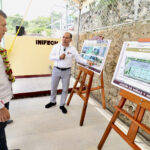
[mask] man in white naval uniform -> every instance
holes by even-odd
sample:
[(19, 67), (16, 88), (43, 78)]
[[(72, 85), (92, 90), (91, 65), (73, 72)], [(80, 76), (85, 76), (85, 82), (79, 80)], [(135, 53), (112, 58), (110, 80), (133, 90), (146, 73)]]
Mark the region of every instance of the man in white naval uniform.
[(65, 107), (65, 103), (68, 93), (69, 84), (71, 75), (71, 70), (73, 57), (76, 61), (84, 64), (89, 63), (87, 64), (92, 65), (92, 62), (87, 61), (82, 58), (78, 53), (75, 47), (69, 45), (72, 40), (72, 34), (68, 32), (65, 32), (62, 39), (62, 43), (60, 43), (54, 46), (51, 53), (50, 54), (50, 60), (54, 61), (54, 67), (52, 72), (51, 83), (51, 93), (50, 102), (44, 106), (46, 107), (44, 108), (49, 108), (56, 105), (56, 101), (57, 89), (60, 79), (62, 79), (62, 93), (61, 97), (60, 106), (59, 108), (61, 109), (63, 113), (67, 113), (67, 109)]

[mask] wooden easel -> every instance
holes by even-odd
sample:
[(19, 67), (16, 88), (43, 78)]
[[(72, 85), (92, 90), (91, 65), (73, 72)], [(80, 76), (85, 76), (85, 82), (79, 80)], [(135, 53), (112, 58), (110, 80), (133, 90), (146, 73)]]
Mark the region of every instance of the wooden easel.
[[(72, 90), (67, 102), (67, 104), (68, 106), (70, 102), (74, 93), (76, 93), (81, 97), (84, 102), (84, 103), (81, 116), (80, 122), (80, 126), (84, 125), (83, 124), (86, 111), (87, 106), (90, 93), (90, 91), (92, 91), (100, 89), (103, 91), (101, 91), (102, 103), (104, 110), (106, 106), (105, 103), (104, 86), (103, 76), (103, 72), (101, 72), (101, 86), (96, 87), (92, 88), (91, 89), (94, 73), (94, 72), (87, 69), (81, 66), (77, 67), (79, 68), (79, 73), (78, 75), (75, 83)], [(88, 84), (85, 83), (86, 81), (87, 76), (89, 76)], [(77, 85), (80, 81), (80, 86), (81, 87), (77, 88)]]
[[(139, 128), (143, 129), (143, 130), (149, 134), (150, 134), (150, 128), (145, 125), (142, 123), (141, 122), (145, 112), (145, 110), (150, 110), (150, 102), (136, 95), (124, 90), (120, 90), (120, 94), (122, 97), (118, 106), (115, 106), (115, 111), (101, 139), (98, 146), (98, 150), (101, 150), (112, 128), (130, 145), (134, 150), (141, 150), (134, 142), (136, 136)], [(121, 131), (121, 129), (115, 125), (115, 122), (118, 117), (120, 113), (121, 113), (127, 117), (127, 118), (131, 120), (131, 122), (127, 135)], [(134, 116), (131, 115), (124, 110), (123, 107), (127, 99), (132, 102), (136, 104), (137, 104), (136, 110), (135, 111)], [(139, 42), (150, 42), (150, 39), (140, 39)]]
[[(149, 134), (150, 134), (150, 128), (145, 125), (142, 123), (141, 122), (145, 112), (145, 110), (150, 110), (150, 102), (142, 98), (124, 90), (120, 90), (120, 94), (122, 97), (118, 106), (115, 106), (116, 111), (114, 113), (111, 120), (110, 121), (104, 133), (98, 146), (98, 150), (101, 150), (112, 128), (130, 145), (134, 150), (141, 150), (134, 142), (136, 135), (138, 131), (139, 127), (145, 131)], [(131, 120), (132, 121), (127, 134), (126, 136), (115, 124), (115, 122), (118, 117), (120, 113), (121, 113)], [(136, 104), (137, 104), (136, 110), (135, 111), (134, 116), (132, 116), (124, 110), (122, 109), (127, 99), (131, 101)]]

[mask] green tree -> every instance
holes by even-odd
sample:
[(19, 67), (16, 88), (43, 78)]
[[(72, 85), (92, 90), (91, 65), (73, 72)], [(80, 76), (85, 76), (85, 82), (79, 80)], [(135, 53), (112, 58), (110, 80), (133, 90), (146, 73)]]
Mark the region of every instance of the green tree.
[(46, 36), (50, 36), (51, 31), (50, 26), (51, 18), (49, 17), (38, 17), (38, 18), (33, 20), (29, 22), (28, 27), (26, 30), (28, 34), (38, 34), (42, 35), (44, 32), (44, 36), (46, 33)]
[[(8, 16), (7, 21), (7, 31), (8, 33), (12, 33), (15, 34), (16, 32), (16, 26), (20, 26), (21, 22), (22, 22), (23, 18), (21, 15), (17, 14), (13, 16)], [(22, 27), (23, 25), (26, 29), (28, 26), (28, 21), (24, 21)]]
[[(26, 33), (29, 34), (36, 34), (40, 35), (49, 36), (51, 35), (51, 27), (50, 25), (51, 21), (51, 17), (39, 17), (33, 20), (29, 21), (24, 20), (22, 27), (23, 25), (25, 28)], [(21, 22), (22, 22), (23, 18), (21, 15), (17, 14), (13, 16), (8, 16), (7, 21), (7, 31), (8, 33), (12, 33), (15, 34), (16, 32), (16, 26), (20, 26)]]

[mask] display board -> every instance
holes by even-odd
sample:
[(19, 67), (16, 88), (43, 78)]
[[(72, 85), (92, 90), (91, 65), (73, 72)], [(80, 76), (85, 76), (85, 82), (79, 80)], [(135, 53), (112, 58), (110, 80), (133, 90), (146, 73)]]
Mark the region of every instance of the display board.
[(82, 48), (81, 57), (85, 59), (93, 62), (93, 65), (91, 66), (84, 66), (87, 68), (93, 71), (98, 74), (100, 74), (103, 68), (107, 54), (110, 46), (111, 40), (85, 40)]
[(136, 95), (144, 98), (145, 99), (150, 101), (150, 42), (124, 42), (121, 52), (115, 71), (112, 81), (113, 82), (111, 83), (120, 88), (128, 91)]

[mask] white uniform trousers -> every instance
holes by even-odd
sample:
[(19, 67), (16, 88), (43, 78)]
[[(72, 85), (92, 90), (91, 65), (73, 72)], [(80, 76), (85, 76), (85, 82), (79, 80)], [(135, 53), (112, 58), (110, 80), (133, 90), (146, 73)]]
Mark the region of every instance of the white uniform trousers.
[(71, 68), (66, 70), (61, 70), (55, 67), (54, 67), (52, 72), (51, 83), (51, 92), (50, 101), (53, 103), (57, 102), (56, 101), (57, 90), (60, 79), (62, 80), (62, 92), (61, 97), (60, 106), (64, 106), (65, 104), (66, 99), (68, 94), (68, 90), (70, 81), (71, 73)]

